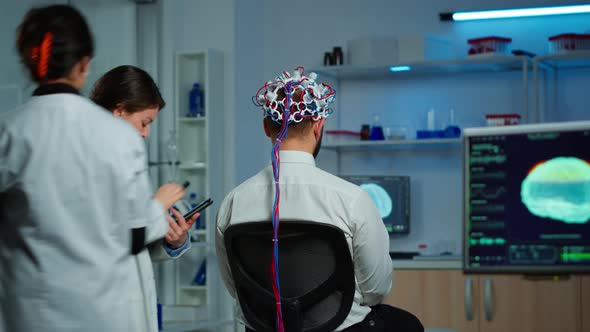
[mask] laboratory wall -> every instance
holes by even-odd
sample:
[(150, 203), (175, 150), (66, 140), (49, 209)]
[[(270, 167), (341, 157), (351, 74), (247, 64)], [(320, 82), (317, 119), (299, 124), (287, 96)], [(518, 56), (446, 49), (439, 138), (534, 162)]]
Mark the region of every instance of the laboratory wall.
[[(25, 93), (30, 92), (32, 87), (28, 79), (27, 73), (21, 66), (15, 49), (16, 33), (16, 29), (27, 11), (33, 6), (40, 6), (52, 3), (59, 3), (59, 1), (37, 0), (24, 0), (22, 1), (0, 1), (0, 113), (15, 107), (23, 101)], [(65, 0), (60, 3), (66, 3)]]
[[(252, 104), (251, 98), (263, 83), (281, 73), (301, 65), (311, 70), (322, 65), (323, 54), (336, 46), (344, 47), (345, 58), (347, 41), (357, 38), (376, 36), (429, 36), (442, 37), (448, 41), (453, 58), (465, 57), (468, 49), (467, 38), (495, 35), (512, 37), (512, 49), (522, 49), (538, 54), (546, 54), (548, 49), (547, 36), (565, 32), (582, 32), (590, 30), (590, 15), (581, 15), (456, 23), (440, 22), (437, 15), (441, 12), (581, 3), (581, 1), (473, 1), (461, 0), (448, 1), (422, 0), (409, 2), (374, 0), (364, 2), (348, 0), (298, 1), (296, 5), (286, 6), (283, 2), (267, 0), (245, 1), (179, 1), (163, 1), (171, 10), (172, 52), (209, 48), (219, 48), (225, 53), (226, 122), (218, 128), (226, 133), (225, 155), (226, 191), (245, 180), (269, 163), (271, 146), (261, 127), (260, 111)], [(448, 122), (450, 110), (454, 109), (455, 123), (462, 127), (483, 125), (485, 113), (524, 113), (533, 111), (533, 94), (531, 75), (526, 79), (528, 90), (523, 88), (522, 72), (476, 74), (438, 75), (430, 77), (388, 80), (361, 80), (337, 82), (323, 77), (337, 88), (336, 114), (326, 122), (329, 129), (359, 130), (362, 124), (370, 124), (377, 113), (383, 126), (403, 125), (410, 134), (426, 125), (426, 111), (431, 108), (435, 109), (438, 126)], [(411, 232), (408, 236), (392, 237), (391, 250), (416, 250), (418, 244), (427, 244), (431, 253), (450, 250), (456, 253), (460, 250), (462, 177), (460, 148), (456, 147), (406, 149), (375, 153), (349, 153), (342, 155), (339, 173), (343, 174), (392, 175), (409, 175), (412, 179), (412, 211)], [(558, 121), (585, 119), (590, 117), (582, 97), (589, 72), (560, 74), (557, 103), (547, 119)], [(319, 166), (335, 173), (337, 157), (334, 152), (323, 150), (318, 159)]]
[(30, 82), (27, 72), (21, 66), (15, 49), (16, 29), (27, 11), (34, 6), (42, 6), (61, 3), (65, 4), (69, 3), (77, 7), (85, 16), (92, 29), (95, 40), (95, 56), (91, 64), (89, 77), (83, 92), (87, 96), (95, 81), (105, 72), (113, 67), (123, 64), (136, 64), (136, 4), (126, 0), (106, 0), (102, 1), (82, 0), (63, 1), (33, 0), (14, 1), (2, 0), (0, 6), (0, 112), (13, 108), (20, 103), (28, 99), (35, 86)]
[[(548, 36), (566, 32), (582, 32), (590, 30), (590, 15), (580, 15), (454, 23), (439, 21), (438, 16), (441, 12), (581, 3), (583, 1), (540, 1), (522, 0), (470, 1), (466, 0), (440, 1), (433, 0), (403, 1), (374, 0), (370, 1), (321, 1), (303, 0), (286, 9), (282, 2), (264, 0), (261, 8), (263, 28), (258, 31), (259, 39), (251, 47), (249, 63), (262, 64), (264, 70), (258, 84), (249, 88), (252, 95), (261, 83), (276, 76), (283, 70), (291, 70), (300, 64), (311, 70), (322, 65), (323, 54), (336, 46), (344, 47), (345, 57), (347, 41), (355, 38), (377, 36), (436, 36), (444, 38), (450, 43), (453, 58), (465, 58), (468, 49), (467, 38), (495, 35), (512, 37), (512, 49), (522, 49), (538, 54), (548, 54)], [(326, 82), (336, 84), (338, 97), (335, 116), (329, 119), (327, 127), (360, 131), (361, 124), (371, 124), (375, 114), (379, 115), (381, 124), (385, 126), (401, 125), (407, 128), (409, 135), (426, 126), (426, 111), (432, 108), (436, 111), (437, 126), (448, 122), (450, 109), (454, 110), (456, 124), (462, 127), (485, 125), (484, 115), (490, 113), (524, 113), (533, 111), (533, 93), (531, 76), (527, 77), (528, 89), (524, 92), (522, 72), (490, 73), (480, 74), (458, 74), (408, 78), (402, 75), (396, 80), (361, 80), (336, 82), (325, 77)], [(457, 146), (435, 148), (401, 149), (387, 151), (343, 153), (339, 173), (350, 175), (409, 175), (411, 179), (411, 233), (406, 236), (391, 236), (391, 250), (418, 251), (418, 244), (426, 244), (428, 253), (437, 254), (443, 251), (460, 252), (462, 232), (462, 196), (461, 149)], [(590, 119), (590, 113), (583, 98), (589, 82), (590, 70), (560, 73), (558, 95), (547, 119), (558, 121)], [(268, 161), (270, 145), (259, 146), (256, 134), (262, 135), (261, 129), (252, 129), (252, 136), (244, 135), (237, 141), (236, 150), (248, 149), (252, 158), (262, 153), (265, 157), (259, 159), (257, 167), (247, 168), (237, 167), (236, 179), (239, 183)], [(337, 173), (335, 152), (323, 150), (318, 160), (320, 167)], [(236, 100), (236, 105), (245, 105), (248, 100)], [(529, 105), (525, 105), (525, 94)]]

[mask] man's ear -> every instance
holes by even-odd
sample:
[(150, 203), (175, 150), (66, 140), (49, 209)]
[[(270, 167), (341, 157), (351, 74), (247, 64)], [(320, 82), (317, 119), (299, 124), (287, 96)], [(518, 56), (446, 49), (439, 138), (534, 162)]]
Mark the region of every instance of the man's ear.
[(321, 120), (315, 121), (313, 123), (313, 129), (314, 135), (316, 140), (319, 140), (322, 134), (323, 128), (325, 123), (325, 119), (323, 118), (319, 119)]
[(267, 123), (266, 118), (264, 118), (262, 119), (264, 131), (267, 137), (271, 138), (271, 135), (270, 130)]

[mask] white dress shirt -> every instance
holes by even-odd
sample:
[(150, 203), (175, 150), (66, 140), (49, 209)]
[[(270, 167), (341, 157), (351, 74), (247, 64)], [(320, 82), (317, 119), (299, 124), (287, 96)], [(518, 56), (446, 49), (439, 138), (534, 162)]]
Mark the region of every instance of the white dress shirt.
[(131, 228), (146, 227), (146, 240), (152, 241), (165, 236), (168, 226), (162, 206), (153, 200), (147, 172), (146, 152), (143, 140), (132, 126), (82, 97), (72, 93), (57, 93), (34, 97), (20, 108), (0, 116), (0, 300), (1, 312), (0, 331), (22, 332), (37, 331), (131, 331), (129, 299), (126, 295), (138, 270), (134, 256), (130, 255), (131, 243)]
[[(389, 255), (389, 237), (379, 213), (369, 195), (359, 187), (318, 168), (312, 155), (301, 151), (280, 151), (280, 219), (285, 220), (306, 220), (335, 225), (344, 232), (352, 255), (355, 271), (356, 287), (353, 304), (349, 315), (337, 330), (341, 330), (362, 321), (371, 310), (368, 306), (380, 303), (384, 296), (388, 294), (391, 288), (392, 261)], [(229, 225), (252, 221), (270, 221), (274, 196), (274, 183), (272, 166), (268, 166), (230, 192), (221, 204), (217, 217), (216, 244), (221, 275), (231, 295), (236, 298), (235, 291), (222, 235)]]

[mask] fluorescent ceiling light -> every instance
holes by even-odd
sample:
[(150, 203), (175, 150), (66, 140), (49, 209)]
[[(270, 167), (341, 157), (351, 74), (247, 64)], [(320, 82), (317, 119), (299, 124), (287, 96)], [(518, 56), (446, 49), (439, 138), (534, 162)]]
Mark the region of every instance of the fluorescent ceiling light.
[(496, 10), (474, 11), (447, 13), (440, 14), (440, 19), (443, 21), (448, 21), (452, 20), (457, 21), (476, 20), (509, 18), (526, 17), (537, 16), (558, 15), (571, 14), (590, 13), (590, 4), (584, 5), (557, 6), (549, 7), (525, 8)]
[(397, 72), (410, 71), (411, 69), (411, 67), (409, 66), (392, 66), (388, 69), (392, 72)]

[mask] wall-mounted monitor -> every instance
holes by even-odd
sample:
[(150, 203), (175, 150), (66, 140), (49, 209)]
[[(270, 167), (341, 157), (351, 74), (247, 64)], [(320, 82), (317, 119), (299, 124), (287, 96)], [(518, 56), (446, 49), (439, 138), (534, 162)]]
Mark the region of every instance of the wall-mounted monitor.
[(533, 273), (548, 274), (590, 272), (590, 121), (465, 129), (464, 137), (464, 271), (469, 272)]
[(358, 185), (367, 192), (374, 202), (389, 233), (396, 234), (407, 234), (410, 230), (410, 178), (407, 176), (340, 176), (345, 180)]

